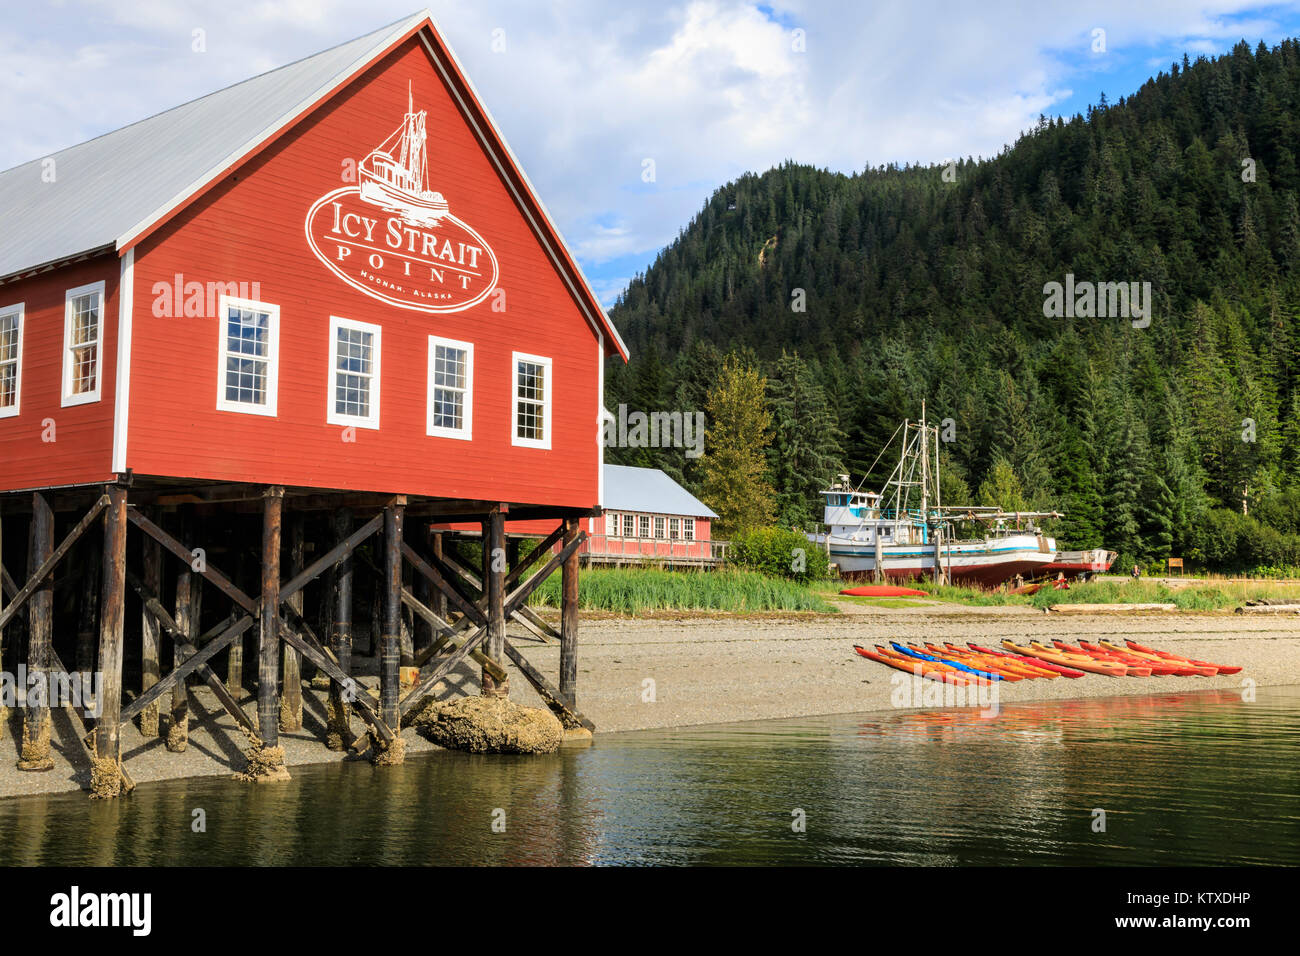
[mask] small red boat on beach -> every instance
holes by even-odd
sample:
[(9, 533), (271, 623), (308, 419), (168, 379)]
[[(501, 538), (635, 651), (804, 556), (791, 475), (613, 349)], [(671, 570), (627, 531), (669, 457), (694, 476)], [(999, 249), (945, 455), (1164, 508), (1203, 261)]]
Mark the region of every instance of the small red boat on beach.
[(929, 596), (927, 591), (900, 586), (886, 585), (865, 585), (841, 590), (839, 594), (853, 596), (882, 597), (915, 596), (925, 597)]

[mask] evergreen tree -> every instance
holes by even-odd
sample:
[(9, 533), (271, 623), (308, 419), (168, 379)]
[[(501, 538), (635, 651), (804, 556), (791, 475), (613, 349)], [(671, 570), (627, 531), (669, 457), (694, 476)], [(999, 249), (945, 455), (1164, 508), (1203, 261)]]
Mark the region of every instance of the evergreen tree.
[(718, 515), (717, 528), (721, 535), (732, 535), (769, 524), (774, 514), (773, 492), (765, 474), (764, 450), (770, 438), (769, 429), (771, 418), (765, 394), (766, 381), (755, 368), (745, 365), (733, 354), (724, 361), (717, 386), (708, 392), (708, 422), (703, 460), (703, 499)]

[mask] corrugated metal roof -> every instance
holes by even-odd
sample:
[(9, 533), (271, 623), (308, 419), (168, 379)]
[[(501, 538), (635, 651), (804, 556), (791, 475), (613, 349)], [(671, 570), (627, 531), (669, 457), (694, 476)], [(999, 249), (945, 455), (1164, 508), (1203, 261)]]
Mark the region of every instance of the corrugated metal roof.
[(53, 183), (42, 182), (43, 157), (0, 173), (0, 278), (117, 243), (170, 206), (192, 188), (240, 157), (368, 60), (428, 18), (425, 11), (356, 39), (54, 154), (56, 179)]
[(660, 469), (613, 465), (607, 464), (604, 468), (604, 506), (606, 511), (635, 511), (699, 517), (718, 518), (716, 514)]

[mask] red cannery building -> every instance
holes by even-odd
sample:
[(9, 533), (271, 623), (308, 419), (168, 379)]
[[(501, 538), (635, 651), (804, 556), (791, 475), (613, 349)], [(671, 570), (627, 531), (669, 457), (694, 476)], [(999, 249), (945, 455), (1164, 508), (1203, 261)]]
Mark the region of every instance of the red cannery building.
[[(293, 706), (303, 656), (339, 686), (348, 678), (353, 595), (371, 575), (380, 662), (379, 699), (363, 694), (354, 709), (384, 752), (406, 711), (466, 655), (483, 662), (485, 694), (508, 690), (502, 662), (520, 657), (503, 635), (533, 587), (562, 565), (567, 575), (559, 689), (519, 664), (538, 692), (567, 722), (575, 723), (576, 558), (585, 519), (601, 514), (603, 363), (626, 350), (488, 112), (426, 12), (384, 29), (0, 175), (0, 562), (5, 567), (0, 614), (6, 657), (22, 642), (30, 669), (58, 669), (55, 660), (105, 672), (104, 709), (95, 738), (96, 759), (119, 761), (121, 724), (139, 715), (146, 733), (185, 710), (186, 679), (204, 681), (262, 749), (277, 745), (281, 687)], [(450, 518), (480, 526), (484, 542), (503, 554), (509, 523), (547, 521), (561, 550), (538, 568), (486, 560), (473, 570), (426, 527)], [(257, 720), (239, 719), (245, 638), (257, 646)], [(77, 642), (67, 641), (51, 590), (66, 586), (91, 594), (77, 613)], [(39, 766), (49, 711), (27, 709), (23, 760)], [(304, 594), (331, 610), (318, 621), (303, 607)], [(127, 678), (141, 683), (121, 690), (124, 643)], [(84, 586), (101, 562), (103, 585)]]

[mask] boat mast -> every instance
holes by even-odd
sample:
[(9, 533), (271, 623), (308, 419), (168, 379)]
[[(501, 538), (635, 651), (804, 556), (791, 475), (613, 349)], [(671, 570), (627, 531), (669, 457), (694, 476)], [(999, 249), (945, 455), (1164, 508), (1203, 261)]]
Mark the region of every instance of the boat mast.
[(921, 448), (921, 515), (924, 526), (928, 528), (929, 523), (928, 504), (928, 483), (929, 479), (928, 456), (928, 430), (926, 422), (926, 404), (924, 399), (922, 405), (922, 415), (919, 426), (919, 441)]

